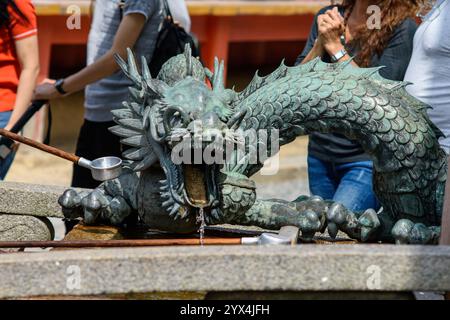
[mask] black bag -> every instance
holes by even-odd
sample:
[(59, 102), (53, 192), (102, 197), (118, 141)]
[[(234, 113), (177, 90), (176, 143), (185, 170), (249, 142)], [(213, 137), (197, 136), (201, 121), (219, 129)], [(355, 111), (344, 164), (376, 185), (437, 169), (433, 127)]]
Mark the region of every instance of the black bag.
[(200, 55), (198, 42), (193, 35), (188, 33), (180, 26), (174, 22), (167, 0), (162, 0), (165, 18), (162, 24), (160, 32), (159, 32), (155, 48), (152, 58), (149, 64), (150, 72), (155, 78), (159, 73), (163, 64), (168, 60), (173, 57), (184, 52), (186, 44), (189, 44), (192, 50), (192, 56), (199, 57)]

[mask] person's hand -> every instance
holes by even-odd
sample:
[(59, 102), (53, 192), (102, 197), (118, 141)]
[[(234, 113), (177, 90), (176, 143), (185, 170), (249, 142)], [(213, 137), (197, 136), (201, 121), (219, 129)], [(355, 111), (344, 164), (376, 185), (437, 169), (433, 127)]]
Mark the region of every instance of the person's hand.
[(35, 88), (32, 100), (50, 100), (61, 96), (61, 95), (56, 89), (54, 86), (55, 80), (47, 79), (42, 83), (40, 84)]
[[(15, 141), (13, 141), (13, 144), (11, 146), (11, 151), (16, 152), (18, 149), (20, 145), (21, 144)], [(11, 123), (11, 122), (12, 121), (8, 122), (6, 126), (3, 128), (6, 130), (11, 131), (11, 130), (13, 127), (15, 123)]]
[(344, 19), (341, 15), (336, 6), (332, 10), (328, 10), (323, 14), (318, 16), (317, 21), (318, 27), (319, 37), (324, 49), (331, 55), (335, 55), (339, 50), (343, 49), (343, 46), (341, 42), (341, 35), (345, 33)]
[(20, 146), (20, 143), (16, 142), (14, 142), (11, 147), (11, 149), (13, 152), (17, 152)]
[(6, 130), (10, 131), (14, 125), (14, 123), (11, 123), (11, 119), (6, 125), (4, 128)]
[(317, 54), (318, 56), (322, 57), (325, 51), (323, 43), (322, 37), (318, 36), (315, 41), (314, 44), (313, 49)]

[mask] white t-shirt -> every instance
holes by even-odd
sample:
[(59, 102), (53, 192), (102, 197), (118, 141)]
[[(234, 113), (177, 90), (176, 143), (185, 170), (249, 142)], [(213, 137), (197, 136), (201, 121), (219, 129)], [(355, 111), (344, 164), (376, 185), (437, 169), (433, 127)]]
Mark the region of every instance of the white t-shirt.
[(168, 0), (168, 5), (174, 20), (179, 22), (182, 27), (188, 32), (192, 31), (191, 30), (191, 21), (188, 10), (185, 0)]
[[(87, 86), (85, 90), (85, 119), (90, 121), (101, 122), (111, 121), (113, 117), (110, 110), (121, 108), (122, 102), (128, 99), (129, 91), (128, 87), (133, 85), (132, 81), (126, 77), (123, 71), (119, 70), (113, 74)], [(107, 53), (112, 48), (116, 33), (122, 20), (120, 6), (121, 0), (96, 0), (95, 9), (87, 46), (87, 65), (91, 64)], [(159, 28), (163, 19), (160, 0), (125, 0), (125, 5), (122, 11), (122, 16), (134, 13), (142, 14), (146, 19), (146, 23), (140, 35), (133, 48), (136, 57), (146, 56), (147, 61), (151, 61), (155, 45), (157, 40)]]
[[(123, 72), (120, 70), (110, 76), (102, 79), (87, 86), (85, 90), (85, 118), (90, 121), (103, 122), (112, 120), (111, 109), (122, 108), (122, 102), (128, 99), (129, 91), (128, 87), (133, 85), (132, 81), (126, 77)], [(112, 47), (117, 31), (122, 20), (120, 6), (121, 0), (96, 0), (93, 19), (87, 47), (87, 65), (91, 64), (100, 58)], [(146, 19), (146, 23), (133, 49), (135, 55), (140, 60), (140, 56), (145, 56), (147, 61), (151, 61), (159, 30), (163, 17), (162, 7), (163, 8), (162, 0), (125, 0), (125, 5), (122, 11), (122, 16), (134, 13), (142, 14)], [(186, 5), (184, 0), (168, 0), (169, 7), (174, 19), (180, 23), (186, 30), (190, 29), (190, 20)]]
[(405, 76), (405, 80), (414, 83), (407, 87), (407, 91), (412, 95), (432, 107), (429, 111), (429, 115), (432, 121), (436, 124), (446, 137), (439, 141), (448, 154), (450, 151), (450, 0), (438, 0), (433, 10), (425, 17), (423, 22), (415, 34), (413, 52), (410, 63)]

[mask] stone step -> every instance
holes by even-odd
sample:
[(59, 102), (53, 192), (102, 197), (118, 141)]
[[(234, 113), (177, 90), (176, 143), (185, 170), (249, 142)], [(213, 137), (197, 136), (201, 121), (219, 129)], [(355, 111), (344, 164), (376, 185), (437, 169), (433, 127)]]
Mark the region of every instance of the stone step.
[(101, 249), (57, 251), (38, 253), (14, 253), (0, 255), (0, 298), (40, 296), (118, 294), (130, 292), (141, 293), (151, 292), (272, 291), (316, 292), (333, 291), (395, 292), (416, 291), (450, 291), (450, 246), (344, 245), (300, 245), (295, 247), (259, 246), (227, 246)]
[(32, 215), (38, 217), (47, 217), (64, 218), (57, 200), (67, 187), (61, 186), (53, 186), (37, 185), (12, 182), (0, 182), (0, 213), (20, 215)]

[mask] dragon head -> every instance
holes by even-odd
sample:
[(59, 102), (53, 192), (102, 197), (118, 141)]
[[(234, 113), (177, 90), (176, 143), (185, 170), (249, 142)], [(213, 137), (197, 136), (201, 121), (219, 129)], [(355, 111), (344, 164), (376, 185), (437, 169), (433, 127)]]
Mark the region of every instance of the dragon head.
[[(111, 128), (112, 132), (124, 138), (121, 142), (134, 147), (124, 153), (124, 157), (132, 161), (130, 167), (136, 171), (144, 171), (159, 162), (167, 179), (160, 181), (160, 188), (163, 205), (174, 218), (188, 219), (191, 212), (199, 208), (207, 208), (210, 213), (206, 220), (217, 220), (221, 214), (219, 206), (222, 202), (220, 189), (228, 184), (231, 177), (224, 177), (223, 170), (227, 155), (226, 150), (233, 150), (236, 145), (242, 143), (242, 137), (236, 129), (244, 117), (246, 112), (236, 112), (232, 106), (236, 93), (232, 90), (226, 89), (223, 82), (224, 64), (216, 59), (214, 73), (203, 67), (200, 61), (191, 55), (191, 51), (188, 46), (184, 53), (172, 58), (164, 64), (156, 79), (151, 76), (145, 58), (141, 59), (142, 70), (140, 74), (131, 50), (128, 51), (128, 63), (117, 55), (117, 61), (134, 86), (130, 88), (131, 102), (124, 102), (125, 109), (114, 110), (113, 114), (118, 126)], [(255, 187), (250, 183), (251, 194)], [(206, 84), (208, 78), (212, 88)]]

